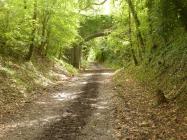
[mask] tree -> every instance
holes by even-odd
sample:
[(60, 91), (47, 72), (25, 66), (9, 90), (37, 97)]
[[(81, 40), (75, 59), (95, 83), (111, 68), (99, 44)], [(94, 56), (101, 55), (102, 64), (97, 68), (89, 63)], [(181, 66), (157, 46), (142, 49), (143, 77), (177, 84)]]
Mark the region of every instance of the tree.
[(132, 55), (134, 62), (134, 63), (137, 67), (138, 64), (138, 61), (135, 54), (132, 43), (131, 34), (131, 17), (130, 8), (129, 10), (129, 40), (131, 48)]
[(35, 41), (34, 43), (35, 39), (36, 30), (37, 26), (36, 28), (37, 18), (37, 0), (34, 0), (33, 6), (34, 4), (33, 8), (34, 6), (33, 12), (33, 16), (32, 21), (33, 19), (32, 24), (32, 28), (31, 39), (31, 43), (29, 49), (29, 51), (26, 57), (26, 60), (30, 60), (33, 54), (34, 49), (35, 45)]
[(137, 11), (136, 13), (135, 8), (132, 2), (132, 0), (126, 0), (126, 1), (128, 4), (130, 10), (133, 16), (135, 23), (137, 32), (137, 36), (139, 39), (141, 47), (144, 48), (145, 47), (143, 37), (141, 32), (139, 28), (140, 28), (140, 21), (137, 15)]

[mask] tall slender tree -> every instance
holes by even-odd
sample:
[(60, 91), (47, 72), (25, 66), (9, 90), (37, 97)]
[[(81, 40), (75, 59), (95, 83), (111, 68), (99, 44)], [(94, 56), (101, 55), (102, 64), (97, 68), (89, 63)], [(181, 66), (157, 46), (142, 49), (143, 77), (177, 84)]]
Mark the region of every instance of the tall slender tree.
[(139, 40), (141, 47), (144, 48), (145, 47), (144, 40), (142, 34), (140, 30), (140, 21), (138, 17), (137, 13), (135, 9), (135, 5), (134, 7), (132, 0), (126, 0), (127, 3), (129, 7), (135, 22), (137, 32), (137, 36)]
[(36, 28), (37, 16), (37, 0), (34, 0), (33, 5), (34, 8), (33, 11), (32, 26), (31, 41), (29, 48), (29, 51), (26, 57), (26, 60), (30, 60), (33, 54), (34, 49), (35, 45), (35, 41), (34, 43), (35, 39), (35, 37), (37, 26)]

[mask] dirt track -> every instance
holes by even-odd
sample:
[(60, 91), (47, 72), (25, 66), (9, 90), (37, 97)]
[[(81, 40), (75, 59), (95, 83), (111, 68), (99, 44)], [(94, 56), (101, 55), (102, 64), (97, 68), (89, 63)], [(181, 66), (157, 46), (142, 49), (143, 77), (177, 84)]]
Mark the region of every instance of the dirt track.
[(112, 78), (113, 71), (107, 69), (103, 69), (101, 66), (93, 65), (90, 69), (85, 71), (72, 79), (68, 81), (64, 82), (63, 81), (44, 90), (42, 95), (32, 102), (28, 103), (14, 115), (9, 115), (0, 119), (0, 140), (186, 140), (187, 136), (186, 132), (187, 128), (187, 118), (184, 110), (179, 109), (174, 102), (155, 107), (153, 104), (154, 99), (148, 91), (130, 77), (120, 72)]
[(60, 84), (52, 88), (32, 103), (28, 103), (25, 107), (16, 114), (2, 119), (0, 122), (0, 139), (5, 140), (73, 140), (77, 139), (84, 140), (113, 140), (117, 139), (113, 128), (114, 119), (112, 113), (113, 115), (114, 110), (111, 99), (113, 95), (110, 88), (110, 82), (112, 73), (111, 70), (103, 70), (98, 66), (93, 65), (91, 69), (70, 80), (66, 82), (62, 85)]

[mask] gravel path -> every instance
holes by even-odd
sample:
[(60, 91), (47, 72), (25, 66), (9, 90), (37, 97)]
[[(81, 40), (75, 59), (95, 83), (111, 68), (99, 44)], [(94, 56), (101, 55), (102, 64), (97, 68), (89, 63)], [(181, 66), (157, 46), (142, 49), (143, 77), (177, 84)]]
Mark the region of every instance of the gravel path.
[(0, 120), (0, 139), (3, 140), (77, 140), (113, 140), (117, 139), (115, 135), (114, 124), (114, 119), (113, 115), (114, 111), (112, 100), (111, 100), (113, 95), (110, 84), (112, 73), (110, 70), (105, 70), (100, 68), (93, 65), (91, 69), (83, 73), (67, 82), (63, 83), (63, 86), (60, 84), (54, 87), (51, 87), (50, 91), (47, 92), (33, 102), (29, 103), (21, 110), (15, 114), (7, 117)]

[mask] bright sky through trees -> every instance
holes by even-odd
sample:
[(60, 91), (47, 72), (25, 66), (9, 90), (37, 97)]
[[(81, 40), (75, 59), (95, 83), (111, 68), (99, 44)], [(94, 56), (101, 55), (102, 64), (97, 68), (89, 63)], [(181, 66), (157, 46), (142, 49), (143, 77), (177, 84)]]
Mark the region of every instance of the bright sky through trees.
[(99, 3), (97, 4), (102, 3), (101, 5), (92, 5), (92, 8), (89, 9), (88, 7), (86, 10), (82, 10), (80, 13), (83, 15), (93, 15), (91, 16), (96, 15), (110, 15), (111, 13), (111, 7), (110, 3), (111, 5), (111, 0), (106, 0), (105, 2), (102, 0), (98, 0), (97, 3)]
[(103, 9), (103, 14), (108, 15), (110, 15), (111, 11), (110, 8), (111, 10), (110, 5), (110, 0), (107, 0), (103, 6), (104, 8), (103, 7), (104, 11)]

